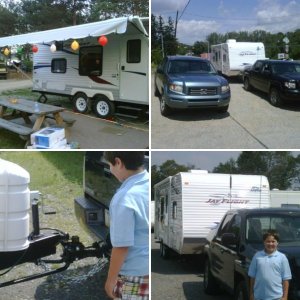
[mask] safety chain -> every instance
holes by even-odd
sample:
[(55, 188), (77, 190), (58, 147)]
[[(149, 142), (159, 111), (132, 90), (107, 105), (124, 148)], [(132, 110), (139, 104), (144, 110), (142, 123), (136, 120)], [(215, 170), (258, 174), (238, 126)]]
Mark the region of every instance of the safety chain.
[[(108, 261), (107, 257), (103, 257), (98, 260), (98, 262), (84, 275), (79, 275), (67, 276), (62, 274), (55, 274), (55, 277), (59, 279), (60, 282), (66, 282), (69, 284), (77, 284), (87, 280), (89, 278), (93, 276), (102, 270), (107, 265)], [(49, 271), (52, 270), (50, 266), (45, 263), (41, 261), (39, 264), (45, 271)]]

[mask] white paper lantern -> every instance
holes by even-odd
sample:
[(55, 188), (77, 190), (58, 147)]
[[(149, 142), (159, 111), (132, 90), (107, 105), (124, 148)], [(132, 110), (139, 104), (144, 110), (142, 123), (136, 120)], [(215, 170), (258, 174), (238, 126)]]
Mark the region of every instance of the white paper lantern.
[(53, 44), (50, 46), (50, 51), (52, 52), (56, 52), (57, 49), (55, 43), (51, 43)]

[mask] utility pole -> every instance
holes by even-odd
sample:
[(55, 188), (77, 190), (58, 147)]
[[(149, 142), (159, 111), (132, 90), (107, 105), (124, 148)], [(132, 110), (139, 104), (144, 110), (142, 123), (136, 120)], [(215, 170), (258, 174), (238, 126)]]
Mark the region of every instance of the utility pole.
[(178, 18), (178, 10), (177, 10), (175, 24), (175, 34), (174, 35), (176, 39), (177, 30)]

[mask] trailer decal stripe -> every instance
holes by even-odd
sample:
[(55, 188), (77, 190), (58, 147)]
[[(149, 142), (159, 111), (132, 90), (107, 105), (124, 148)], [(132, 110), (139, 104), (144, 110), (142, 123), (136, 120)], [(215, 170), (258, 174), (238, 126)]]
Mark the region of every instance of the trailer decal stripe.
[(137, 74), (137, 75), (141, 75), (145, 76), (148, 74), (145, 73), (133, 71), (123, 71), (123, 72)]
[(117, 86), (113, 84), (112, 83), (105, 80), (96, 76), (89, 75), (91, 76), (88, 76), (91, 80), (97, 83), (103, 84), (107, 84)]

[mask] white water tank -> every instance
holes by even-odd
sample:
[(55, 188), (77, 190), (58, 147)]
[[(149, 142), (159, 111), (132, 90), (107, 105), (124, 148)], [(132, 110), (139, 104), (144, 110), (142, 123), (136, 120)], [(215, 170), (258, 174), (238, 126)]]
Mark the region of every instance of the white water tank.
[(30, 191), (28, 185), (30, 181), (30, 175), (26, 170), (16, 164), (0, 159), (0, 252), (15, 251), (23, 250), (29, 247), (29, 243), (28, 239), (29, 233), (30, 205)]

